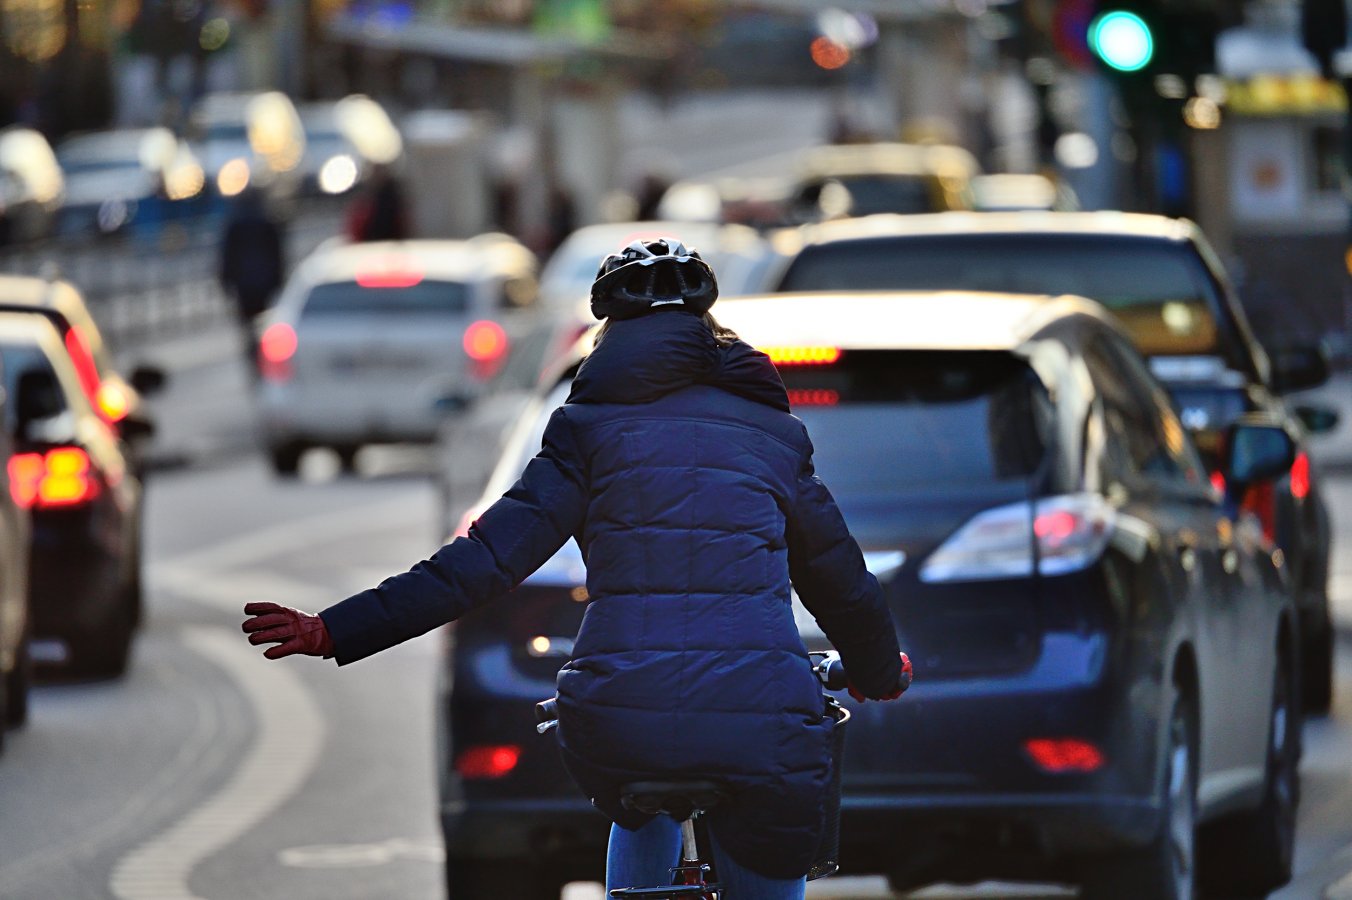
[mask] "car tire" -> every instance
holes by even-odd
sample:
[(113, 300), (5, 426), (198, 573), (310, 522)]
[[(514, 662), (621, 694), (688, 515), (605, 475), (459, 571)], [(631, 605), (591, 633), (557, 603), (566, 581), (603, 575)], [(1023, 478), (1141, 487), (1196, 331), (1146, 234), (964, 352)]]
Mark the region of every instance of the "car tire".
[(445, 869), (447, 897), (451, 900), (503, 900), (508, 897), (517, 900), (559, 900), (564, 883), (527, 860), (491, 860), (456, 858), (447, 858)]
[(296, 443), (280, 444), (269, 448), (270, 463), (275, 474), (281, 477), (295, 477), (298, 473), (300, 460), (305, 448), (301, 445)]
[(333, 449), (338, 458), (342, 472), (350, 475), (356, 471), (356, 458), (360, 448), (358, 445), (335, 445)]
[(1081, 900), (1193, 900), (1196, 896), (1196, 845), (1197, 826), (1196, 773), (1196, 718), (1191, 700), (1175, 686), (1172, 690), (1163, 776), (1161, 817), (1157, 835), (1144, 847), (1087, 860), (1081, 871)]
[(124, 675), (129, 666), (137, 619), (136, 598), (130, 586), (124, 588), (113, 616), (101, 627), (82, 632), (71, 641), (72, 668), (80, 674), (100, 678), (116, 678)]
[(1301, 712), (1293, 669), (1284, 654), (1274, 677), (1273, 703), (1270, 715), (1265, 787), (1262, 803), (1257, 809), (1221, 820), (1204, 832), (1201, 841), (1202, 881), (1208, 895), (1235, 900), (1266, 897), (1270, 892), (1289, 882), (1292, 874), (1299, 787)]
[(29, 639), (26, 634), (20, 645), (14, 669), (5, 677), (3, 725), (10, 727), (21, 727), (27, 722), (29, 707), (29, 696), (32, 680), (33, 666)]
[(1320, 625), (1305, 635), (1302, 641), (1302, 666), (1301, 679), (1304, 711), (1313, 715), (1327, 715), (1332, 705), (1334, 677), (1334, 633), (1325, 602), (1322, 607), (1324, 611)]

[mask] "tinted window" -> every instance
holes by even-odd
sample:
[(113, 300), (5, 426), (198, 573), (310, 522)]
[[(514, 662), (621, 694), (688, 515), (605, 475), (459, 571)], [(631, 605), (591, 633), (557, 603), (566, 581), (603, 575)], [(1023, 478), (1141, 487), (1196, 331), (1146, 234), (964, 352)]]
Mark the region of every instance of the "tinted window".
[[(28, 372), (44, 372), (56, 375), (51, 362), (41, 348), (34, 344), (11, 342), (0, 344), (0, 359), (3, 359), (3, 371), (4, 387), (9, 401), (5, 406), (5, 425), (8, 432), (13, 434), (17, 427), (17, 402), (19, 381)], [(69, 406), (69, 395), (63, 392), (58, 401), (64, 406)]]
[(882, 213), (899, 213), (904, 214), (940, 211), (943, 207), (934, 202), (928, 178), (920, 176), (853, 175), (831, 178), (847, 189), (851, 200), (850, 213), (853, 217)]
[(355, 282), (347, 282), (319, 285), (312, 290), (302, 310), (302, 318), (308, 318), (335, 315), (369, 314), (380, 315), (442, 315), (464, 313), (469, 307), (469, 291), (465, 284), (450, 282), (424, 281), (414, 285), (403, 287), (365, 287)]
[(789, 291), (844, 290), (967, 290), (1046, 294), (1073, 294), (1092, 298), (1113, 310), (1144, 354), (1221, 354), (1210, 285), (1188, 246), (1154, 240), (1072, 235), (1002, 234), (982, 236), (958, 235), (842, 242), (806, 248), (788, 271), (779, 289)]
[(1157, 479), (1202, 483), (1202, 471), (1199, 459), (1168, 399), (1151, 381), (1144, 366), (1130, 349), (1103, 337), (1091, 343), (1084, 356), (1100, 398), (1103, 417), (1109, 441), (1117, 444), (1125, 454), (1125, 463), (1131, 471)]
[(1050, 407), (1041, 384), (1024, 362), (1008, 354), (987, 352), (876, 352), (850, 351), (832, 366), (784, 367), (781, 372), (796, 414), (804, 420), (814, 443), (816, 469), (837, 496), (877, 494), (937, 486), (959, 487), (1026, 478), (1034, 473), (1046, 454), (1040, 421)]

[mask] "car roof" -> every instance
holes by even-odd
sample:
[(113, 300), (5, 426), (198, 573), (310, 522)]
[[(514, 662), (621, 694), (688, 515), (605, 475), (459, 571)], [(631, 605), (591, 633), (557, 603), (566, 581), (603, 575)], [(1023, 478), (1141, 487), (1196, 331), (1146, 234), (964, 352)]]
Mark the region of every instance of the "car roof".
[(77, 318), (84, 309), (84, 303), (77, 290), (68, 282), (59, 279), (53, 280), (32, 276), (0, 275), (0, 308), (7, 306), (22, 306), (55, 311), (62, 314), (69, 320)]
[(755, 346), (828, 346), (860, 350), (1015, 350), (1055, 320), (1077, 315), (1089, 316), (1107, 324), (1111, 320), (1098, 304), (1081, 297), (965, 292), (916, 291), (912, 292), (835, 292), (784, 294), (730, 298), (717, 304), (713, 312), (716, 319)]
[(481, 278), (506, 271), (534, 268), (534, 255), (525, 247), (506, 235), (488, 234), (465, 240), (428, 239), (358, 243), (332, 243), (323, 245), (302, 263), (303, 278), (311, 284), (319, 284), (352, 281), (362, 272), (391, 271), (413, 268), (429, 279), (459, 281)]
[[(58, 337), (53, 324), (48, 319), (23, 313), (0, 309), (0, 339), (26, 339), (37, 343), (46, 341), (51, 337)], [(46, 348), (51, 349), (50, 342)]]
[[(1093, 235), (1148, 238), (1177, 241), (1189, 240), (1197, 230), (1197, 226), (1188, 220), (1156, 215), (1110, 211), (1079, 212), (1029, 211), (1005, 212), (968, 212), (956, 211), (928, 214), (881, 214), (853, 219), (834, 220), (805, 227), (798, 232), (797, 239), (803, 246), (877, 238), (1009, 234)], [(794, 236), (786, 232), (782, 240), (793, 242)]]
[(820, 177), (876, 174), (883, 175), (894, 174), (899, 175), (928, 173), (971, 177), (979, 171), (979, 166), (974, 156), (962, 147), (947, 145), (914, 144), (881, 142), (877, 143), (830, 145), (811, 148), (804, 153), (802, 175)]

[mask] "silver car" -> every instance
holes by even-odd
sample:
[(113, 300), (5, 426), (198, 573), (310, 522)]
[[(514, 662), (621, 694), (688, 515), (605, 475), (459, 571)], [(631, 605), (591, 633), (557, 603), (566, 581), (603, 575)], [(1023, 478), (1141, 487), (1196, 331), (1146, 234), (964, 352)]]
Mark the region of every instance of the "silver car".
[(261, 320), (257, 350), (263, 432), (273, 467), (279, 475), (294, 475), (303, 451), (316, 445), (334, 448), (347, 468), (364, 443), (432, 442), (443, 414), (467, 407), (505, 365), (513, 351), (536, 328), (537, 262), (530, 250), (505, 235), (486, 235), (468, 240), (426, 240), (354, 244), (328, 243), (299, 265), (274, 308)]

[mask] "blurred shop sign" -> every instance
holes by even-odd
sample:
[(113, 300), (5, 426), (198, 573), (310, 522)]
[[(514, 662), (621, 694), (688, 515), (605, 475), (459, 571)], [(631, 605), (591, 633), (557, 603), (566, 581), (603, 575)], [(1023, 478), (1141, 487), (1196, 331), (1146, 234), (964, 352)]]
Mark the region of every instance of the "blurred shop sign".
[(1247, 80), (1227, 82), (1225, 107), (1228, 111), (1235, 114), (1253, 116), (1276, 116), (1325, 112), (1340, 113), (1347, 109), (1346, 93), (1339, 83), (1311, 74), (1292, 74), (1288, 75), (1256, 76)]

